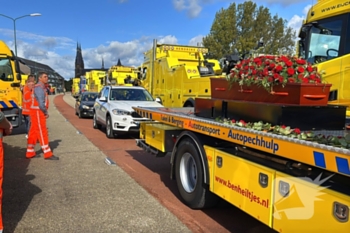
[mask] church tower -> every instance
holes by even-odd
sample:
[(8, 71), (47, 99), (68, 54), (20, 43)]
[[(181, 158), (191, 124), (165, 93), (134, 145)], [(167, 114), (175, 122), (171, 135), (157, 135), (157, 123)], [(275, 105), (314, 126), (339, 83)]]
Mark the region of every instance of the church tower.
[(81, 46), (78, 42), (77, 44), (77, 47), (75, 63), (75, 77), (79, 77), (84, 75), (85, 74), (84, 69), (84, 63), (82, 55)]

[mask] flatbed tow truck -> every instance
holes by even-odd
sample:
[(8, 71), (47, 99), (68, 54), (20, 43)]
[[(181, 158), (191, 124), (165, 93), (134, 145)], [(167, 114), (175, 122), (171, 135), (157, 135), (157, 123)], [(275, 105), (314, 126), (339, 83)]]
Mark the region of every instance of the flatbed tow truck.
[[(170, 175), (176, 182), (182, 200), (185, 204), (194, 209), (202, 209), (215, 206), (221, 198), (232, 204), (268, 226), (278, 232), (336, 232), (340, 233), (350, 232), (349, 212), (350, 200), (350, 149), (332, 146), (316, 142), (264, 131), (253, 128), (244, 127), (244, 122), (233, 123), (229, 121), (224, 122), (214, 118), (198, 116), (198, 109), (190, 107), (182, 108), (154, 108), (134, 107), (135, 111), (141, 116), (149, 118), (148, 122), (140, 123), (140, 138), (135, 140), (137, 145), (157, 157), (170, 156)], [(346, 130), (342, 130), (337, 133), (347, 134)]]

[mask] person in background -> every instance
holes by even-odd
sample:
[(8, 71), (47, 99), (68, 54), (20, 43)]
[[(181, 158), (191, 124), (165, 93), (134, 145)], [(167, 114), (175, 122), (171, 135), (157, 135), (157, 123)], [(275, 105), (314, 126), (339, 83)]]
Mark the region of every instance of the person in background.
[(48, 76), (46, 72), (40, 72), (38, 78), (38, 83), (34, 87), (31, 101), (30, 112), (31, 125), (29, 131), (27, 145), (26, 158), (30, 159), (36, 157), (36, 153), (34, 148), (38, 140), (39, 140), (44, 156), (45, 160), (59, 160), (59, 157), (54, 156), (49, 145), (48, 130), (47, 131), (46, 121), (49, 116), (48, 111), (49, 103), (48, 94), (45, 85), (48, 81)]
[(2, 141), (3, 137), (12, 133), (12, 127), (11, 123), (7, 120), (3, 112), (0, 111), (0, 233), (4, 232), (3, 231), (2, 212), (2, 187), (3, 179), (4, 159), (4, 150)]
[(45, 90), (49, 96), (50, 94), (50, 86), (47, 82), (45, 85), (46, 90), (45, 88)]
[(22, 114), (24, 118), (25, 122), (26, 132), (26, 138), (28, 138), (28, 134), (30, 125), (30, 106), (31, 100), (32, 90), (34, 86), (35, 79), (34, 75), (29, 75), (25, 85), (23, 88), (22, 100), (23, 104), (22, 109)]

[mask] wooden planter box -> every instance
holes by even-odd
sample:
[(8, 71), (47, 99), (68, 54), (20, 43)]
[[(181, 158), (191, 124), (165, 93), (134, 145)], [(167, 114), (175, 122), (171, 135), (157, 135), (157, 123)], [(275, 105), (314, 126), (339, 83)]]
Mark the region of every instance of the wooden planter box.
[(248, 87), (242, 86), (242, 87), (237, 83), (232, 84), (231, 89), (229, 82), (223, 78), (211, 78), (211, 99), (234, 100), (256, 102), (270, 103), (290, 105), (319, 106), (326, 106), (328, 102), (328, 98), (330, 90), (331, 84), (316, 84), (302, 83), (288, 84), (283, 88), (281, 84), (273, 87), (273, 93), (269, 93), (262, 87), (252, 85)]

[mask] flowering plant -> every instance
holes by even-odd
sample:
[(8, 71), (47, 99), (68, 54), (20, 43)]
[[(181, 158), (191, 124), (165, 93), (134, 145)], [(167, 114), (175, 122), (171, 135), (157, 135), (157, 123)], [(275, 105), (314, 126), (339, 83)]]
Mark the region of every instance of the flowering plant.
[(310, 141), (335, 147), (345, 148), (346, 149), (350, 149), (350, 134), (346, 134), (345, 136), (330, 135), (326, 135), (318, 133), (311, 131), (302, 131), (298, 128), (291, 128), (290, 126), (280, 125), (272, 125), (269, 123), (265, 123), (261, 121), (257, 122), (246, 122), (243, 120), (239, 120), (218, 117), (214, 120), (224, 124), (238, 127), (251, 129), (268, 133), (282, 135), (288, 137), (297, 139)]
[(240, 87), (244, 85), (249, 86), (253, 84), (264, 87), (268, 92), (272, 91), (272, 86), (281, 84), (284, 87), (288, 83), (313, 83), (317, 84), (322, 83), (322, 78), (316, 67), (312, 67), (312, 65), (305, 60), (296, 57), (280, 55), (265, 55), (263, 56), (253, 57), (239, 61), (226, 77), (232, 86), (233, 83), (239, 83)]

